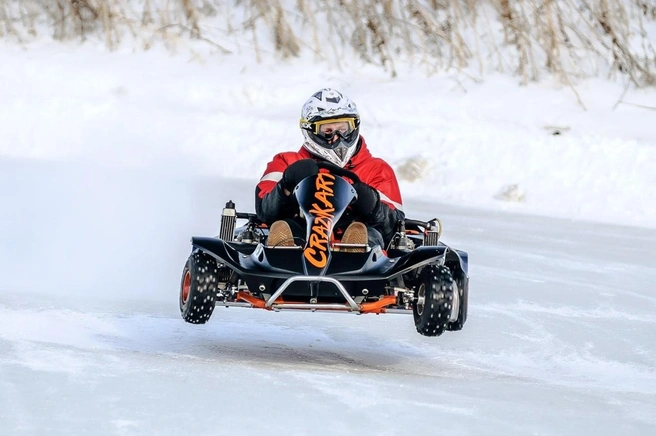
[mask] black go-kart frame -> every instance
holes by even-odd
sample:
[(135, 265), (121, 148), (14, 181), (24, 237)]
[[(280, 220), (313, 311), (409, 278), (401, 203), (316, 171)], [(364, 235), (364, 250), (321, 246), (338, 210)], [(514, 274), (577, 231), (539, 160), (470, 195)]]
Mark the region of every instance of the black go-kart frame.
[[(307, 225), (306, 240), (294, 247), (271, 247), (267, 245), (268, 229), (253, 213), (238, 212), (230, 200), (223, 209), (219, 235), (215, 237), (191, 237), (192, 251), (183, 269), (179, 298), (182, 318), (189, 323), (202, 324), (209, 320), (216, 306), (244, 307), (278, 311), (293, 309), (315, 311), (341, 311), (359, 314), (379, 314), (402, 313), (412, 314), (418, 333), (427, 336), (439, 336), (445, 331), (462, 330), (467, 318), (469, 278), (467, 253), (450, 247), (441, 241), (442, 222), (436, 218), (426, 221), (406, 219), (398, 223), (397, 232), (388, 247), (340, 243), (332, 237), (334, 225), (358, 194), (345, 177), (354, 182), (360, 179), (352, 172), (327, 163), (321, 163), (322, 172), (301, 181), (293, 191)], [(237, 220), (246, 220), (246, 224), (237, 228)]]

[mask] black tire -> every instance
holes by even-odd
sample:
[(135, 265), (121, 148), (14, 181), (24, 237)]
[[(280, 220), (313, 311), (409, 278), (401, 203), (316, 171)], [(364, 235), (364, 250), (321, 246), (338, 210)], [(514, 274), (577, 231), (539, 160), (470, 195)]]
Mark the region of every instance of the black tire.
[(469, 281), (468, 277), (463, 274), (457, 281), (459, 294), (459, 299), (460, 305), (458, 315), (458, 319), (455, 321), (447, 324), (447, 330), (452, 331), (458, 331), (462, 329), (467, 319), (468, 305), (469, 285)]
[(449, 269), (445, 266), (429, 265), (422, 270), (420, 274), (413, 306), (413, 312), (416, 329), (421, 334), (425, 336), (439, 336), (446, 330), (452, 310), (454, 295), (458, 290), (456, 282), (453, 278)]
[(180, 287), (179, 305), (182, 317), (186, 322), (194, 324), (204, 324), (209, 320), (214, 310), (217, 291), (217, 285), (218, 265), (215, 259), (206, 253), (200, 251), (196, 251), (191, 254), (188, 259), (183, 270)]

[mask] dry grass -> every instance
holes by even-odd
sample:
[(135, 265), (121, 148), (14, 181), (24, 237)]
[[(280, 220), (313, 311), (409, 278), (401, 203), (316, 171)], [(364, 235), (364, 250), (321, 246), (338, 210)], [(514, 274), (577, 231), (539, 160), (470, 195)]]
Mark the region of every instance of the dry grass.
[(0, 0), (0, 37), (12, 38), (22, 43), (48, 32), (54, 40), (101, 38), (111, 50), (127, 39), (140, 42), (145, 50), (159, 42), (170, 45), (173, 40), (199, 40), (211, 45), (225, 54), (246, 49), (252, 50), (259, 61), (267, 51), (291, 59), (309, 50), (317, 57), (345, 69), (353, 56), (381, 66), (393, 76), (398, 75), (398, 64), (409, 63), (424, 66), (428, 75), (443, 71), (456, 71), (481, 76), (490, 71), (517, 74), (523, 83), (539, 80), (548, 75), (571, 87), (579, 77), (623, 74), (637, 86), (656, 85), (656, 54), (647, 29), (656, 37), (656, 0), (291, 0)]

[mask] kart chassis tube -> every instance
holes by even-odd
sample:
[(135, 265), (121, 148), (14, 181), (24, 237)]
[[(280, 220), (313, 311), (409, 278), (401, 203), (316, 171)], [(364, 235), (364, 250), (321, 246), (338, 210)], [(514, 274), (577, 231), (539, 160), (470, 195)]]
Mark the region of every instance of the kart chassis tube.
[[(270, 309), (278, 297), (280, 297), (290, 284), (297, 281), (314, 282), (326, 282), (331, 283), (337, 287), (337, 288), (342, 294), (346, 300), (351, 310), (356, 311), (360, 310), (359, 306), (350, 295), (341, 283), (337, 280), (331, 277), (321, 276), (292, 276), (285, 281), (267, 301), (265, 305), (265, 309)], [(328, 304), (323, 306), (334, 306), (329, 304)]]
[[(385, 312), (385, 308), (396, 303), (396, 296), (392, 295), (383, 296), (380, 300), (373, 302), (360, 304), (356, 303), (342, 284), (337, 280), (331, 277), (321, 276), (298, 276), (289, 277), (264, 303), (264, 300), (253, 296), (250, 293), (242, 292), (237, 293), (237, 298), (244, 300), (254, 307), (271, 310), (290, 309), (331, 310), (345, 310), (358, 313), (380, 313)], [(327, 282), (332, 284), (341, 292), (347, 303), (346, 305), (340, 304), (291, 303), (275, 303), (282, 295), (289, 285), (297, 281), (306, 282)]]

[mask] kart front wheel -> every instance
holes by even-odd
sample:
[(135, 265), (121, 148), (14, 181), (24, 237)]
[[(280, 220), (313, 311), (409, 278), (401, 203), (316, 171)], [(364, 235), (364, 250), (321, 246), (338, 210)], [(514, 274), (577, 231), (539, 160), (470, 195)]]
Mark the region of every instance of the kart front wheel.
[(214, 309), (218, 282), (217, 278), (218, 272), (218, 266), (216, 260), (209, 255), (201, 251), (195, 251), (189, 257), (184, 267), (181, 280), (180, 291), (179, 304), (182, 317), (186, 322), (194, 324), (203, 324), (207, 322), (212, 314)]
[(442, 334), (451, 320), (454, 304), (458, 304), (458, 300), (454, 301), (454, 298), (458, 298), (458, 287), (456, 282), (453, 278), (449, 269), (445, 266), (430, 265), (424, 268), (420, 275), (420, 279), (416, 292), (415, 300), (413, 306), (413, 312), (416, 329), (421, 334), (425, 336), (438, 336)]

